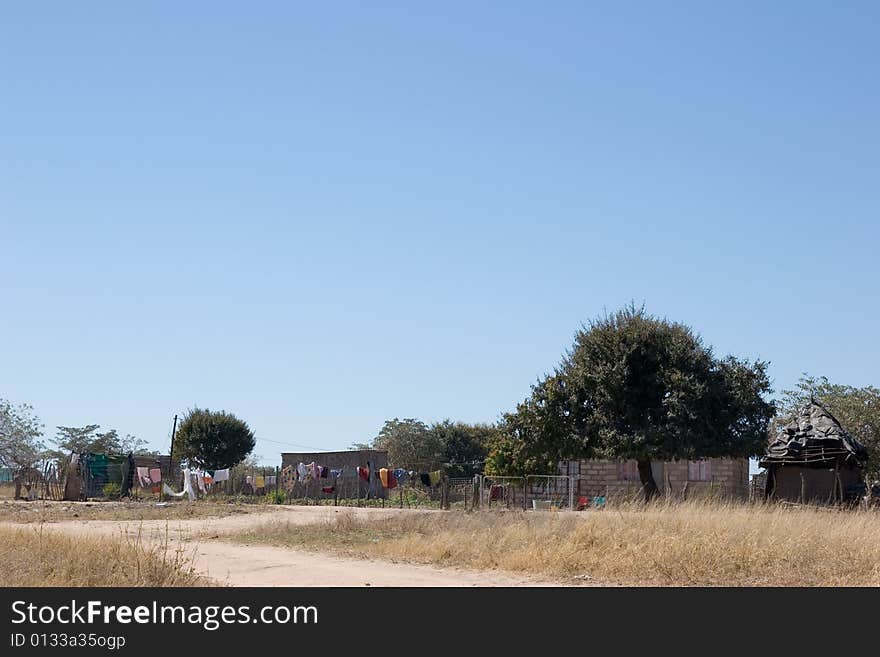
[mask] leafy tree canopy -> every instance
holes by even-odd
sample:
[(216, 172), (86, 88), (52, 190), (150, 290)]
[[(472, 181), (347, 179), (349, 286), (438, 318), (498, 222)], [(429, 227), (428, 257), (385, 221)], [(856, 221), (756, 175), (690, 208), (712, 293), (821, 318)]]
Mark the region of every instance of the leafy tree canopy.
[(553, 473), (559, 460), (581, 458), (636, 459), (647, 500), (658, 491), (651, 472), (650, 461), (720, 457), (744, 457), (762, 452), (774, 406), (763, 397), (771, 391), (765, 361), (748, 362), (730, 356), (719, 360), (690, 327), (652, 316), (633, 305), (591, 322), (576, 333), (574, 344), (554, 372), (533, 386), (531, 396), (503, 419), (504, 436), (494, 444), (489, 463), (491, 472), (519, 474), (542, 467)]
[(255, 446), (255, 434), (244, 421), (225, 411), (213, 412), (208, 409), (193, 408), (184, 415), (174, 440), (173, 458), (185, 462), (191, 466), (209, 469), (218, 469), (236, 466), (250, 454)]

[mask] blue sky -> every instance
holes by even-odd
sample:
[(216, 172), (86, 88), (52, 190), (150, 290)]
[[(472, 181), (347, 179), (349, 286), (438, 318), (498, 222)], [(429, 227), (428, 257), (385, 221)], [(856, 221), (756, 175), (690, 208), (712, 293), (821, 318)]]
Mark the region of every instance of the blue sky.
[(869, 2), (605, 3), (136, 3), (5, 3), (0, 11), (0, 278), (2, 283), (0, 397), (33, 404), (47, 427), (96, 423), (143, 437), (156, 449), (167, 449), (172, 416), (194, 405), (230, 410), (248, 421), (259, 437), (256, 453), (273, 464), (279, 451), (305, 446), (332, 450), (370, 439), (388, 417), (493, 421), (526, 395), (531, 384), (558, 361), (580, 323), (635, 299), (654, 313), (692, 324), (719, 353), (770, 360), (776, 389), (790, 387), (804, 370), (852, 385), (878, 384), (880, 173), (878, 4)]

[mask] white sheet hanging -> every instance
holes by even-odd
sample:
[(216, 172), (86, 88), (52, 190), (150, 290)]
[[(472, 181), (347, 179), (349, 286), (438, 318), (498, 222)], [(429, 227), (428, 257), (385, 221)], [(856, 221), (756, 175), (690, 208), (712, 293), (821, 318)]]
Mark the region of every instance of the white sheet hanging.
[(195, 491), (193, 488), (192, 482), (191, 471), (188, 469), (184, 469), (184, 492), (188, 497), (191, 501), (195, 501), (197, 498)]
[(177, 498), (181, 498), (186, 494), (185, 490), (179, 493), (175, 493), (171, 487), (167, 483), (163, 483), (163, 491), (166, 495)]

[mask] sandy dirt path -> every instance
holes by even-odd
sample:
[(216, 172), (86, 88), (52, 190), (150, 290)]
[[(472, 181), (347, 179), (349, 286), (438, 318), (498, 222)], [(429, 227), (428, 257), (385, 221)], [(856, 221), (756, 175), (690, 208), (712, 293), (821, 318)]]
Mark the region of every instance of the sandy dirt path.
[[(139, 536), (150, 542), (168, 541), (170, 549), (182, 549), (187, 556), (192, 556), (196, 570), (222, 584), (233, 586), (542, 586), (560, 586), (559, 582), (521, 574), (446, 568), (424, 565), (339, 557), (333, 555), (271, 546), (236, 544), (223, 539), (224, 535), (276, 521), (297, 524), (309, 524), (331, 520), (336, 513), (343, 512), (378, 520), (397, 513), (420, 513), (419, 511), (390, 509), (339, 509), (332, 507), (283, 507), (270, 507), (264, 512), (213, 518), (125, 521), (90, 520), (53, 522), (41, 525), (44, 531), (58, 531), (74, 535)], [(29, 526), (13, 523), (0, 523), (5, 526)]]

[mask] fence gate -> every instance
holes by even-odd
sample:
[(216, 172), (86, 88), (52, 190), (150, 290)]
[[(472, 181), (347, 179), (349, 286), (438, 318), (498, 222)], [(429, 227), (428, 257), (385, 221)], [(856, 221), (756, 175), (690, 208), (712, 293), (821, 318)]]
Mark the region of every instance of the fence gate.
[(525, 477), (507, 476), (483, 476), (479, 477), (478, 484), (480, 492), (478, 504), (483, 509), (499, 508), (518, 509), (524, 509), (526, 496), (526, 481)]
[(569, 476), (539, 475), (530, 475), (526, 477), (527, 481), (526, 489), (529, 496), (527, 508), (538, 510), (545, 510), (574, 509), (574, 492), (573, 478)]

